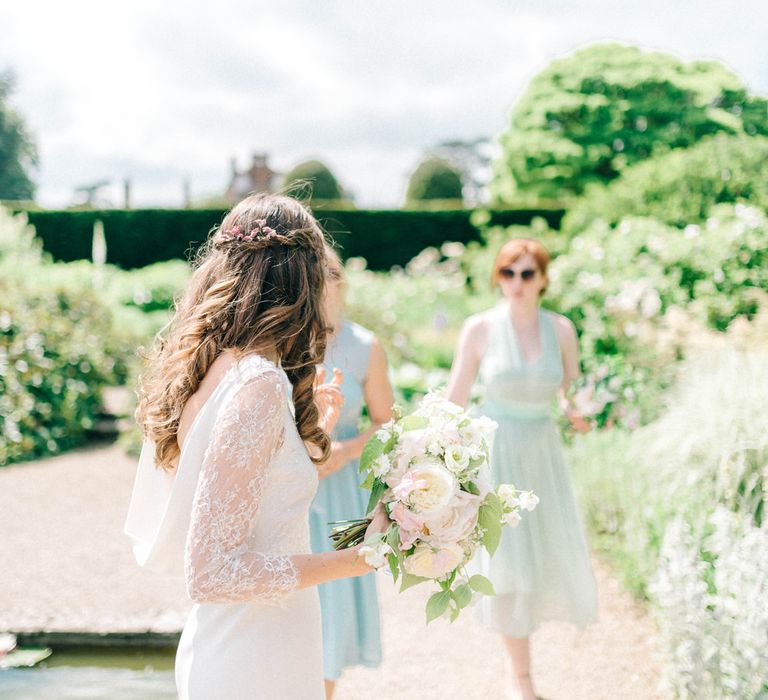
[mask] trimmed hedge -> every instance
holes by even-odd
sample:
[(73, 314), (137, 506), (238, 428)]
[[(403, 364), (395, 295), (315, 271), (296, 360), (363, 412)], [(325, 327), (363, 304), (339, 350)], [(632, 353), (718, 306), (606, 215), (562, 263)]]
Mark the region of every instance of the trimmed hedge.
[[(142, 210), (28, 211), (27, 215), (44, 247), (56, 260), (67, 261), (91, 258), (93, 223), (100, 219), (104, 224), (109, 262), (128, 270), (171, 259), (187, 259), (205, 239), (209, 231), (221, 221), (226, 211), (218, 209), (198, 210), (146, 209)], [(363, 256), (372, 270), (386, 270), (395, 265), (404, 265), (426, 247), (439, 246), (448, 241), (467, 243), (481, 238), (480, 226), (475, 224), (474, 211), (329, 210), (317, 209), (315, 215), (340, 247), (344, 258)], [(565, 211), (558, 209), (522, 209), (482, 212), (483, 225), (504, 226), (529, 224), (536, 217), (542, 217), (551, 228), (558, 229)]]

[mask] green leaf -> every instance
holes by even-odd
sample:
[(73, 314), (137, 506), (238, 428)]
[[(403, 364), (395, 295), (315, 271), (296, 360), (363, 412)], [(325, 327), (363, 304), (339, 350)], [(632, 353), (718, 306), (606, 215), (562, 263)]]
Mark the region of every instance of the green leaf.
[(458, 617), (460, 613), (461, 609), (458, 607), (452, 607), (450, 615), (450, 622), (453, 623)]
[(427, 623), (428, 623), (442, 615), (448, 607), (451, 600), (451, 591), (440, 591), (440, 592), (433, 594), (429, 599), (426, 606), (426, 613)]
[(452, 592), (452, 597), (459, 609), (463, 609), (471, 602), (472, 596), (472, 590), (468, 584), (459, 584)]
[(411, 431), (426, 428), (429, 424), (427, 417), (414, 415), (411, 415), (407, 416), (401, 420), (401, 424), (403, 431)]
[(417, 576), (407, 573), (403, 572), (401, 586), (400, 591), (401, 593), (409, 588), (428, 580), (430, 580), (426, 578)]
[(500, 521), (504, 511), (503, 503), (501, 499), (495, 492), (491, 491), (486, 496), (483, 502), (483, 506), (490, 508), (497, 512)]
[(360, 484), (360, 488), (368, 490), (372, 488), (374, 481), (376, 477), (373, 471), (369, 471), (364, 481)]
[(393, 582), (397, 583), (399, 572), (398, 559), (395, 554), (388, 554), (386, 556), (393, 578)]
[(493, 555), (498, 547), (502, 535), (501, 514), (497, 511), (493, 505), (484, 505), (480, 507), (478, 521), (480, 525), (485, 531), (482, 539), (483, 543), (489, 554)]
[(374, 460), (384, 453), (385, 449), (385, 443), (382, 443), (374, 434), (366, 443), (360, 456), (359, 469), (360, 473), (371, 470), (371, 467)]
[(469, 493), (475, 495), (479, 495), (480, 493), (479, 489), (475, 483), (471, 482), (467, 482), (464, 486), (464, 489)]
[(400, 540), (399, 539), (399, 525), (393, 523), (387, 531), (386, 536), (386, 543), (391, 547), (394, 552), (398, 552)]
[(495, 595), (495, 591), (490, 580), (479, 574), (474, 574), (469, 580), (469, 586), (476, 592), (486, 595)]
[(388, 487), (386, 484), (378, 478), (375, 478), (371, 489), (371, 493), (367, 507), (366, 513), (370, 513), (375, 507)]

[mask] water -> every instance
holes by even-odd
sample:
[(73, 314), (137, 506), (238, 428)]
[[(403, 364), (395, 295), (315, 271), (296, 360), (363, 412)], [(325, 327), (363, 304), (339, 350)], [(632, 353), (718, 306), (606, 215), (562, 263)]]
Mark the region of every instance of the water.
[(176, 700), (173, 672), (174, 650), (92, 649), (57, 651), (43, 662), (32, 668), (10, 669), (0, 670), (0, 700)]

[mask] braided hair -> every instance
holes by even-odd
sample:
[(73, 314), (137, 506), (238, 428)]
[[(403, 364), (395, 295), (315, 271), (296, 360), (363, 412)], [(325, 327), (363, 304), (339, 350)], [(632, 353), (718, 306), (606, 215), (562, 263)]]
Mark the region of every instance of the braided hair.
[(318, 425), (318, 411), (314, 401), (315, 368), (324, 358), (327, 329), (322, 307), (325, 278), (325, 243), (323, 233), (309, 211), (297, 201), (287, 196), (258, 194), (244, 199), (226, 215), (220, 227), (213, 230), (195, 260), (192, 278), (182, 297), (177, 301), (174, 318), (158, 335), (140, 386), (140, 399), (137, 416), (146, 437), (154, 443), (158, 465), (171, 470), (180, 452), (177, 437), (182, 410), (218, 356), (226, 350), (245, 353), (276, 354), (292, 385), (296, 424), (301, 437), (319, 448), (321, 455), (312, 459), (319, 464), (330, 455), (330, 438)]

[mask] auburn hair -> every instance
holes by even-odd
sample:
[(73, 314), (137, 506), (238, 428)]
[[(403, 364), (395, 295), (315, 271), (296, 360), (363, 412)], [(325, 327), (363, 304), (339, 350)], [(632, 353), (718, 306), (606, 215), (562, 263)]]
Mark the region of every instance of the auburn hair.
[(530, 254), (535, 260), (538, 268), (542, 275), (546, 275), (551, 256), (544, 246), (536, 240), (525, 238), (516, 238), (508, 241), (502, 246), (496, 256), (491, 275), (491, 287), (495, 288), (499, 283), (501, 269), (515, 262), (526, 254)]
[(256, 194), (244, 199), (225, 216), (220, 226), (212, 231), (193, 264), (194, 270), (186, 290), (176, 304), (172, 321), (158, 334), (139, 387), (137, 418), (146, 437), (154, 443), (158, 466), (171, 470), (180, 452), (177, 438), (181, 412), (218, 356), (227, 349), (241, 355), (252, 353), (276, 355), (292, 386), (295, 421), (301, 438), (319, 447), (321, 455), (312, 459), (317, 463), (326, 461), (330, 453), (330, 438), (318, 425), (319, 414), (314, 400), (315, 367), (324, 359), (327, 329), (322, 305), (326, 278), (325, 240), (320, 226), (306, 207), (296, 200), (282, 195)]

